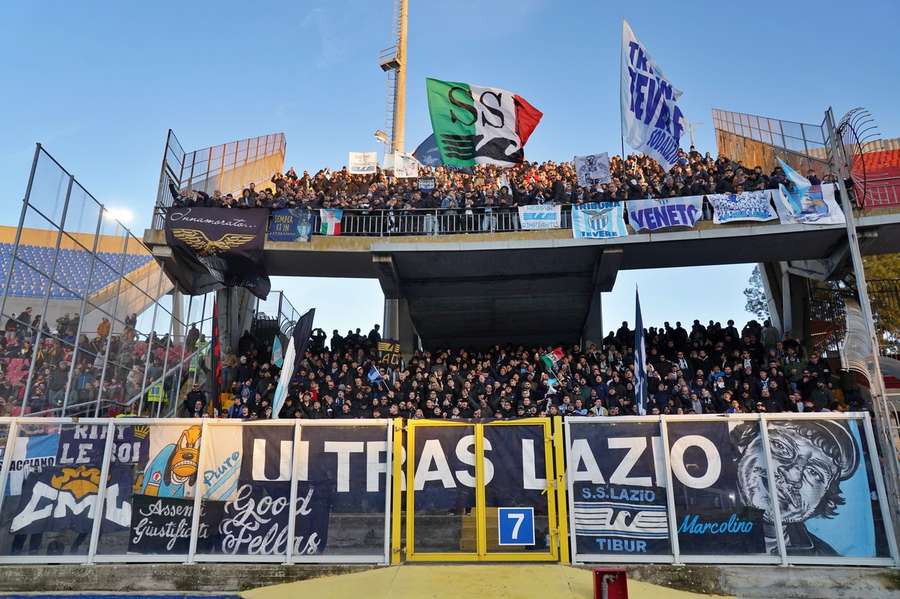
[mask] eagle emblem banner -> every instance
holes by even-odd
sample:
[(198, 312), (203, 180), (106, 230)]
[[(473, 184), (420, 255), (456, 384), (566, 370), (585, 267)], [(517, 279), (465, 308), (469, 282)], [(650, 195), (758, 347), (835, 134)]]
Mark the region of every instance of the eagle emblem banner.
[[(239, 210), (220, 208), (169, 208), (166, 214), (165, 231), (167, 244), (172, 248), (176, 260), (187, 265), (194, 271), (207, 272), (220, 284), (227, 287), (245, 287), (258, 297), (264, 300), (270, 290), (271, 284), (265, 268), (263, 250), (269, 211), (264, 209)], [(180, 282), (187, 287), (186, 291), (193, 294), (209, 291), (205, 286), (195, 285), (181, 278)]]

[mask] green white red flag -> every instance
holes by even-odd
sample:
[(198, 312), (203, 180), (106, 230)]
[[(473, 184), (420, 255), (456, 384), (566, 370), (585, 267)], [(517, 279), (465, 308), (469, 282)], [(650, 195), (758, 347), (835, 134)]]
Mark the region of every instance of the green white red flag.
[(559, 364), (562, 360), (564, 356), (564, 353), (561, 347), (557, 347), (552, 350), (540, 358), (542, 362), (548, 371), (555, 372), (558, 368)]
[(524, 146), (542, 117), (542, 112), (518, 95), (503, 89), (427, 78), (426, 82), (429, 110), (436, 141), (444, 164), (455, 167), (470, 167), (476, 164), (492, 164), (502, 166), (512, 166), (524, 161)]

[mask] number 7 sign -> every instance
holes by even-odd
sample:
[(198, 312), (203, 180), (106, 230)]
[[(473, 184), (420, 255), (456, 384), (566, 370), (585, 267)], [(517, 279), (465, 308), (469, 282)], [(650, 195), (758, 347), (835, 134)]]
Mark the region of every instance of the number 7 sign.
[(531, 546), (535, 545), (534, 507), (498, 507), (498, 527), (499, 545), (524, 545)]

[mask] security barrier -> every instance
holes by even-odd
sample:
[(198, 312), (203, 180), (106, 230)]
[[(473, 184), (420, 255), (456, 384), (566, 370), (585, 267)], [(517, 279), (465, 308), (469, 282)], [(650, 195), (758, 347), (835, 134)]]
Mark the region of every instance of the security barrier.
[(0, 489), (0, 563), (199, 562), (380, 563), (407, 561), (556, 561), (577, 563), (618, 562), (893, 565), (897, 562), (896, 538), (867, 413), (595, 418), (533, 418), (507, 421), (385, 420), (280, 420), (0, 418)]
[(5, 489), (0, 505), (0, 563), (181, 562), (388, 563), (390, 546), (392, 428), (390, 420), (240, 422), (225, 420), (80, 419), (21, 418), (0, 420), (4, 451), (0, 487)]
[(460, 421), (408, 421), (405, 488), (406, 494), (406, 558), (411, 561), (554, 561), (558, 559), (559, 537), (557, 522), (551, 423), (546, 417), (516, 420), (475, 423)]
[(896, 560), (897, 548), (871, 424), (866, 413), (791, 414), (772, 414), (660, 417), (572, 418), (566, 420), (567, 479), (573, 562), (626, 562), (890, 565)]

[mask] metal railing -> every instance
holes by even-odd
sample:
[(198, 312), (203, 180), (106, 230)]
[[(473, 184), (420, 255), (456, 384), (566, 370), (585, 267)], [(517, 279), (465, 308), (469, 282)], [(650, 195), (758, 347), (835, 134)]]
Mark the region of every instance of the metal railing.
[(185, 153), (171, 129), (168, 134), (162, 166), (153, 225), (153, 229), (161, 229), (164, 221), (161, 209), (172, 205), (173, 199), (169, 190), (169, 183), (173, 183), (178, 190), (198, 190), (211, 195), (216, 189), (224, 195), (230, 193), (239, 195), (243, 188), (251, 183), (260, 188), (268, 185), (273, 174), (283, 168), (286, 143), (284, 133), (274, 133), (213, 146)]
[(876, 178), (866, 181), (865, 185), (864, 196), (858, 203), (863, 209), (867, 209), (900, 205), (900, 177), (888, 177), (884, 178)]
[[(517, 209), (487, 209), (481, 208), (473, 210), (447, 209), (371, 210), (345, 210), (341, 223), (341, 235), (378, 236), (419, 235), (441, 235), (510, 232), (522, 230)], [(571, 228), (571, 205), (563, 205), (561, 213), (560, 229)], [(318, 227), (314, 226), (314, 233), (318, 234)]]

